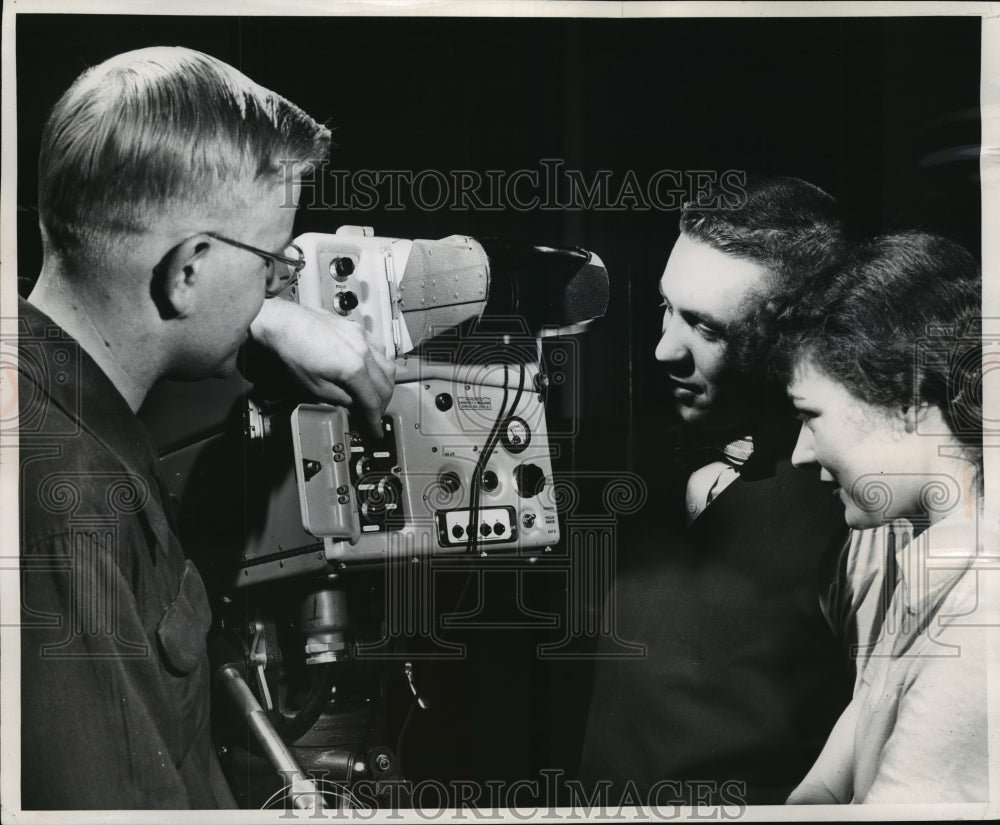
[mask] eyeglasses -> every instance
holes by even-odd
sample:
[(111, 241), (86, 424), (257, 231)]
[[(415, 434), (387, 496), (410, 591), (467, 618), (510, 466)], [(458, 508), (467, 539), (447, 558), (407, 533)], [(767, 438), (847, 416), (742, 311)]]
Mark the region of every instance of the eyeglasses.
[(203, 234), (233, 246), (256, 254), (272, 264), (265, 290), (266, 297), (273, 297), (297, 280), (299, 274), (306, 264), (305, 256), (301, 248), (294, 244), (289, 244), (285, 249), (283, 254), (272, 253), (232, 239), (213, 232), (205, 232)]

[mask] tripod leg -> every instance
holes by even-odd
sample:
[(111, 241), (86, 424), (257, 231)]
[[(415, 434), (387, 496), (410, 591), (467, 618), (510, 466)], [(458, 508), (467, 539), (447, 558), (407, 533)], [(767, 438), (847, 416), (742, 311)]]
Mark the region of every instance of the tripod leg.
[(249, 727), (285, 784), (294, 807), (306, 810), (323, 810), (321, 794), (311, 779), (304, 775), (283, 741), (270, 722), (245, 681), (234, 666), (226, 665), (217, 672), (216, 680), (234, 702), (245, 718)]

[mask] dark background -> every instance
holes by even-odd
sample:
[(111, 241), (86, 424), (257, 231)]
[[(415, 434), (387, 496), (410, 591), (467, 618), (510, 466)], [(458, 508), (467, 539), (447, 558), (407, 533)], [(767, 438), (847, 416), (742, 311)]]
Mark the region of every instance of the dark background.
[[(19, 15), (17, 21), (19, 272), (24, 287), (38, 274), (40, 254), (35, 208), (38, 141), (47, 111), (81, 70), (121, 51), (148, 45), (185, 45), (216, 55), (336, 128), (332, 166), (345, 169), (537, 170), (541, 158), (556, 158), (589, 176), (610, 169), (616, 182), (630, 169), (644, 182), (658, 169), (769, 172), (799, 175), (838, 197), (850, 227), (858, 234), (917, 226), (946, 235), (980, 254), (980, 208), (978, 168), (980, 31), (979, 18), (706, 20), (246, 18)], [(497, 235), (549, 244), (579, 245), (600, 254), (611, 276), (611, 300), (607, 316), (580, 339), (582, 374), (575, 399), (559, 398), (553, 415), (577, 414), (581, 437), (566, 445), (569, 466), (615, 472), (636, 468), (663, 416), (653, 352), (660, 326), (656, 284), (676, 236), (678, 213), (655, 210), (422, 211), (410, 205), (402, 211), (300, 210), (297, 231), (333, 231), (342, 224), (366, 224), (384, 236), (437, 238), (452, 234)], [(465, 663), (437, 668), (425, 689), (435, 710), (412, 718), (406, 737), (406, 770), (412, 777), (519, 778), (545, 767), (574, 769), (589, 691), (587, 665), (542, 666), (525, 634), (484, 632), (474, 637)], [(179, 436), (161, 427), (192, 394), (165, 392), (153, 395), (146, 416), (161, 447)], [(212, 396), (202, 387), (198, 403)]]

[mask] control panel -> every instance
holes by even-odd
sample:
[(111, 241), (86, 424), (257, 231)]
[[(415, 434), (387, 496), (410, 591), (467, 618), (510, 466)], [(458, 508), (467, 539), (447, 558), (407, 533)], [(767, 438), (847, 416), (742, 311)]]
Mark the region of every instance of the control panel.
[(355, 423), (343, 407), (318, 404), (300, 404), (292, 414), (291, 437), (294, 449), (294, 484), (299, 505), (294, 525), (281, 505), (289, 497), (276, 495), (266, 519), (270, 530), (249, 545), (240, 581), (243, 585), (281, 576), (289, 569), (316, 569), (440, 553), (524, 552), (557, 544), (560, 536), (543, 402), (534, 388), (535, 365), (503, 369), (491, 364), (456, 376), (452, 365), (443, 370), (451, 377), (427, 377), (437, 368), (424, 366), (425, 378), (398, 383), (383, 420), (383, 435), (377, 436)]

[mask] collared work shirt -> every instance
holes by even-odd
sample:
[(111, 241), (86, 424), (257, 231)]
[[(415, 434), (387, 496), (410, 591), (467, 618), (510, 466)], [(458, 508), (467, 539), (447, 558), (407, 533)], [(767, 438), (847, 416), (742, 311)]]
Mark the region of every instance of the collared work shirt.
[(21, 597), (21, 788), (23, 809), (170, 809), (227, 807), (234, 804), (211, 746), (209, 723), (209, 667), (205, 643), (212, 615), (201, 578), (178, 544), (170, 500), (146, 431), (104, 373), (70, 336), (30, 304), (21, 300), (19, 337)]

